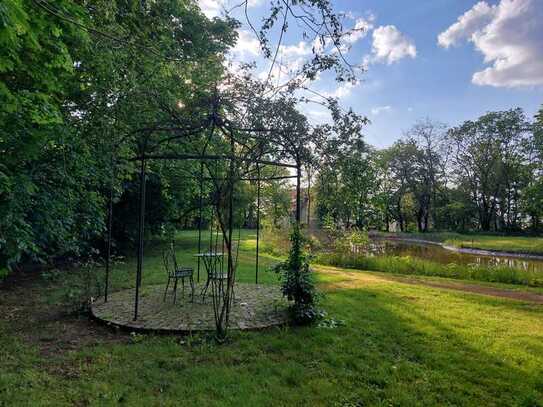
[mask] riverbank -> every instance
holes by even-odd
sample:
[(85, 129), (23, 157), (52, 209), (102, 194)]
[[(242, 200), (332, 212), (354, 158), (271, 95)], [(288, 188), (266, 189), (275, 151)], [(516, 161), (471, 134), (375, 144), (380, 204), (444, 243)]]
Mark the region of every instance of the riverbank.
[(486, 251), (493, 255), (500, 255), (511, 257), (522, 255), (543, 259), (543, 237), (511, 236), (486, 235), (472, 234), (463, 234), (448, 232), (434, 232), (426, 233), (372, 232), (372, 236), (383, 238), (408, 240), (431, 244), (439, 243), (445, 248), (450, 249), (473, 250), (475, 254), (486, 254), (479, 251)]
[(399, 274), (413, 276), (426, 276), (441, 277), (459, 280), (466, 280), (509, 284), (532, 287), (543, 287), (543, 273), (530, 270), (521, 270), (503, 266), (466, 265), (453, 263), (443, 264), (428, 259), (406, 256), (367, 256), (354, 253), (324, 253), (317, 256), (315, 261), (319, 264), (354, 269)]

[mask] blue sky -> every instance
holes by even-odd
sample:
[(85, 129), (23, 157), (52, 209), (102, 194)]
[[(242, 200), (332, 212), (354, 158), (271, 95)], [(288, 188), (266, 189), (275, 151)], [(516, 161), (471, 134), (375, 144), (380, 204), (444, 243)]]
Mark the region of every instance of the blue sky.
[[(427, 117), (452, 125), (475, 118), (488, 111), (522, 107), (531, 118), (543, 103), (543, 0), (497, 0), (493, 1), (453, 0), (421, 0), (413, 1), (383, 0), (338, 0), (333, 2), (336, 11), (349, 12), (349, 17), (344, 21), (346, 26), (363, 25), (368, 29), (354, 41), (347, 58), (354, 64), (366, 62), (367, 71), (360, 76), (361, 82), (353, 87), (342, 87), (334, 82), (332, 75), (323, 74), (311, 87), (320, 92), (339, 96), (341, 104), (367, 116), (373, 122), (365, 129), (366, 141), (378, 147), (390, 145), (418, 120)], [(241, 29), (237, 50), (232, 51), (232, 60), (257, 61), (256, 74), (267, 71), (267, 63), (259, 55), (256, 41), (245, 24)], [(310, 44), (301, 43), (301, 33), (294, 27), (287, 32), (281, 60), (294, 65), (309, 56)], [(221, 6), (228, 6), (227, 0), (200, 0), (201, 8), (209, 15), (220, 15)], [(311, 104), (300, 108), (315, 122), (327, 120), (327, 113), (316, 105)], [(266, 11), (269, 5), (263, 0), (250, 0), (250, 15), (256, 22)]]

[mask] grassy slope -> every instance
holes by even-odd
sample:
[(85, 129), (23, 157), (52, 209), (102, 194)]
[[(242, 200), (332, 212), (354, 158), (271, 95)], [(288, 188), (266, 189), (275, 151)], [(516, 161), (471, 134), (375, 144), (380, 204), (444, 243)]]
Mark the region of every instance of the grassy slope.
[[(322, 304), (331, 317), (345, 321), (345, 325), (335, 329), (313, 328), (287, 328), (233, 335), (230, 343), (220, 346), (201, 338), (185, 338), (181, 344), (178, 338), (144, 336), (128, 344), (107, 344), (59, 355), (43, 357), (10, 332), (8, 322), (0, 318), (0, 405), (61, 405), (65, 404), (116, 405), (119, 400), (131, 405), (313, 405), (416, 405), (536, 405), (543, 397), (543, 310), (539, 306), (386, 281), (374, 274), (322, 267), (318, 278), (328, 293)], [(159, 258), (148, 256), (144, 284), (163, 281)], [(252, 280), (251, 253), (244, 250), (240, 279)], [(115, 270), (115, 286), (121, 287), (121, 275), (126, 276), (129, 266), (125, 265)], [(262, 272), (264, 280), (272, 284), (277, 277)], [(185, 236), (181, 242), (186, 249), (193, 244)], [(61, 368), (73, 373), (67, 376), (55, 373)], [(269, 264), (274, 260), (266, 257), (265, 262)]]
[(447, 232), (439, 233), (440, 232), (431, 233), (388, 233), (382, 235), (395, 236), (404, 238), (419, 239), (440, 242), (454, 246), (464, 248), (471, 248), (529, 254), (538, 254), (543, 255), (543, 237), (506, 236), (471, 234), (463, 234)]

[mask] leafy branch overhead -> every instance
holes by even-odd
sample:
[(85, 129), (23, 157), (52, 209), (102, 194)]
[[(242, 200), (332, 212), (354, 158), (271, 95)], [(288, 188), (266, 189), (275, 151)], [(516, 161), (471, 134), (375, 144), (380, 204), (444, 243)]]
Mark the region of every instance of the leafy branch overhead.
[[(271, 61), (266, 81), (268, 84), (284, 41), (284, 35), (291, 25), (301, 29), (301, 36), (312, 44), (311, 51), (312, 55), (295, 74), (293, 79), (283, 86), (298, 87), (308, 80), (314, 80), (319, 72), (330, 70), (334, 71), (338, 82), (349, 81), (356, 81), (358, 73), (362, 70), (361, 66), (353, 64), (345, 57), (345, 52), (349, 47), (346, 39), (356, 31), (363, 31), (365, 28), (356, 28), (345, 30), (343, 22), (345, 15), (335, 12), (330, 0), (274, 0), (270, 2), (267, 15), (263, 18), (259, 28), (250, 17), (248, 10), (249, 0), (243, 0), (229, 11), (239, 8), (243, 8), (246, 22), (259, 42), (264, 57)], [(276, 43), (271, 40), (274, 30), (278, 32)]]

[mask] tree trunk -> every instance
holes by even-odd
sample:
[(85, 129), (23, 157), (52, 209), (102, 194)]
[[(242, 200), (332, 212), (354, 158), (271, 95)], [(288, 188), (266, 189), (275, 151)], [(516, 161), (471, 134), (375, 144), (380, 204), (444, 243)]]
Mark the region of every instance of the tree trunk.
[(401, 200), (398, 200), (397, 204), (398, 218), (399, 223), (401, 232), (404, 232), (404, 220), (401, 205)]
[(423, 210), (424, 209), (420, 208), (419, 209), (417, 212), (417, 229), (419, 233), (423, 232), (424, 231), (423, 224)]
[(487, 202), (483, 198), (483, 202), (479, 208), (479, 219), (481, 230), (487, 232), (485, 231), (490, 231), (491, 227), (492, 217), (492, 213), (488, 206)]
[(429, 226), (428, 228), (429, 217), (429, 213), (427, 210), (424, 215), (424, 227), (423, 232), (428, 232)]
[(481, 230), (486, 232), (489, 231), (490, 231), (491, 225), (491, 221), (487, 216), (483, 216), (480, 220), (481, 226)]

